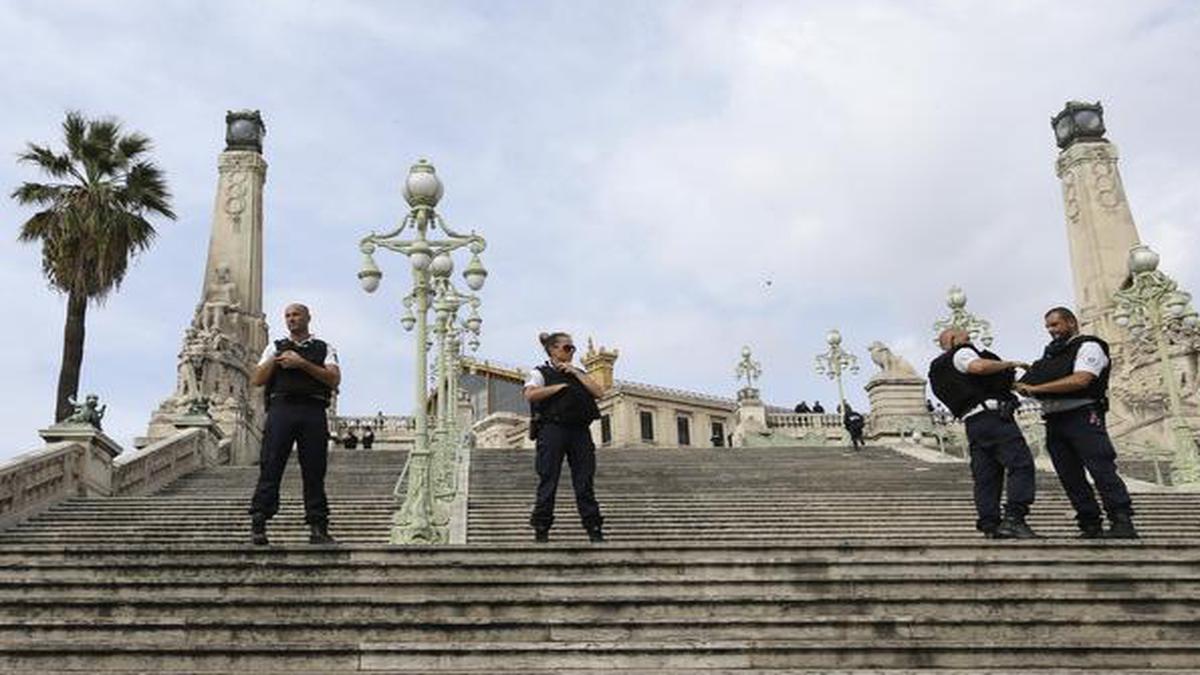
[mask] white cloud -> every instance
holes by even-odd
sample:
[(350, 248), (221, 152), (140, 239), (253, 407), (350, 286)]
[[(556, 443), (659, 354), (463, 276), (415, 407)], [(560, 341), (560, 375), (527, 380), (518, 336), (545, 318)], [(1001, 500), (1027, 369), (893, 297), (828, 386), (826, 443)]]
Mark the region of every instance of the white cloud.
[[(283, 302), (301, 297), (313, 305), (316, 329), (336, 341), (347, 373), (341, 405), (344, 412), (405, 411), (411, 404), (412, 345), (396, 321), (406, 283), (403, 260), (383, 260), (385, 285), (372, 297), (357, 289), (358, 238), (395, 222), (403, 210), (398, 184), (416, 156), (431, 156), (447, 184), (443, 212), (459, 228), (477, 228), (489, 239), (483, 355), (522, 365), (540, 359), (534, 335), (558, 327), (622, 350), (617, 377), (729, 395), (736, 389), (731, 370), (744, 343), (764, 364), (763, 390), (773, 402), (834, 398), (832, 385), (811, 372), (827, 328), (837, 326), (865, 366), (850, 386), (858, 405), (871, 370), (865, 344), (882, 339), (920, 368), (934, 352), (929, 335), (950, 284), (964, 285), (974, 311), (992, 320), (1001, 352), (1030, 356), (1042, 343), (1040, 311), (1073, 298), (1049, 118), (1067, 98), (1102, 99), (1141, 236), (1163, 253), (1163, 266), (1195, 293), (1200, 140), (1179, 122), (1200, 117), (1200, 8), (1175, 2), (896, 3), (859, 2), (497, 3), (396, 4), (303, 2), (170, 4), (12, 3), (0, 7), (0, 86), (15, 95), (0, 131), (0, 148), (16, 153), (26, 140), (55, 141), (63, 109), (115, 115), (152, 136), (174, 190), (180, 222), (162, 224), (160, 240), (136, 263), (119, 295), (90, 313), (85, 383), (110, 399), (109, 428), (122, 440), (140, 434), (151, 410), (172, 388), (179, 340), (198, 295), (226, 108), (260, 108), (267, 121), (266, 312), (274, 327)], [(0, 458), (30, 447), (34, 427), (49, 419), (61, 345), (62, 306), (39, 278), (36, 250), (3, 242), (4, 315), (22, 321), (0, 344), (18, 365), (0, 419)], [(12, 187), (32, 174), (0, 161), (0, 184)], [(0, 209), (11, 231), (29, 214), (6, 199)]]

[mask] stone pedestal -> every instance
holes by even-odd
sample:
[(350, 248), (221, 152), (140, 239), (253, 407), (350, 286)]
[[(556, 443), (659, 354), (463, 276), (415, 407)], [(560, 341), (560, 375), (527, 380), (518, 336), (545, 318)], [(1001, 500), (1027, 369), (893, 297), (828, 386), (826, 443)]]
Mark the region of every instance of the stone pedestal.
[(116, 442), (97, 428), (87, 425), (61, 423), (38, 431), (39, 435), (48, 443), (69, 442), (77, 442), (86, 446), (86, 450), (78, 467), (78, 497), (97, 497), (112, 495), (112, 460), (123, 451)]
[(755, 444), (753, 440), (770, 434), (766, 421), (766, 409), (756, 388), (745, 387), (738, 391), (737, 398), (737, 407), (735, 411), (735, 427), (733, 431), (733, 447), (744, 447)]
[(919, 377), (894, 377), (878, 377), (868, 382), (865, 386), (870, 404), (870, 417), (865, 436), (873, 441), (881, 438), (909, 436), (915, 431), (925, 432), (931, 428), (931, 418), (926, 406), (925, 389), (926, 381)]

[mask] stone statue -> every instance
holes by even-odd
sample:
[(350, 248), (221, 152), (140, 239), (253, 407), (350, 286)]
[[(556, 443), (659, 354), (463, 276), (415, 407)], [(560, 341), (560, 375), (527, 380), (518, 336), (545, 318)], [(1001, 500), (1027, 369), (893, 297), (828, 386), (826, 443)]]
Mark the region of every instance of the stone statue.
[(875, 341), (868, 346), (871, 360), (882, 370), (871, 379), (882, 378), (919, 378), (920, 376), (911, 364), (901, 357), (892, 352), (888, 347), (879, 341)]
[(216, 278), (210, 287), (202, 308), (201, 317), (201, 328), (212, 331), (221, 331), (225, 316), (235, 313), (240, 307), (236, 300), (236, 284), (232, 279), (229, 267), (225, 265), (216, 267), (215, 274)]
[(210, 406), (210, 399), (205, 396), (200, 396), (189, 399), (186, 414), (190, 416), (210, 416), (209, 408)]
[(75, 412), (65, 419), (63, 423), (72, 425), (91, 426), (98, 430), (102, 430), (101, 421), (108, 406), (98, 406), (98, 396), (94, 394), (88, 394), (82, 404), (77, 403), (74, 398), (68, 398), (69, 403), (75, 408)]
[(191, 398), (200, 394), (206, 355), (204, 344), (204, 337), (193, 328), (189, 328), (186, 333), (184, 345), (180, 360), (180, 365), (183, 377), (183, 386), (180, 394)]

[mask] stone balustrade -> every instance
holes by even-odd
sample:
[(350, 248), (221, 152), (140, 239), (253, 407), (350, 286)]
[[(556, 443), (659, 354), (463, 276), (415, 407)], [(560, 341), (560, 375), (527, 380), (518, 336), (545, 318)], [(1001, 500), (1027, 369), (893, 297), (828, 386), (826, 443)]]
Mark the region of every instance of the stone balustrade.
[(77, 495), (81, 491), (83, 483), (81, 477), (83, 459), (87, 448), (86, 444), (78, 441), (64, 441), (50, 444), (37, 450), (19, 455), (0, 465), (0, 530), (9, 527), (69, 497)]
[(378, 439), (385, 436), (392, 438), (409, 437), (415, 433), (416, 419), (410, 416), (377, 415), (373, 416), (331, 416), (329, 422), (331, 432), (339, 436), (352, 429), (360, 431), (368, 428), (372, 429)]
[(767, 413), (767, 424), (768, 428), (787, 429), (806, 429), (822, 428), (843, 429), (842, 417), (835, 413)]
[(175, 434), (142, 449), (126, 453), (109, 437), (90, 427), (54, 427), (40, 431), (48, 443), (44, 447), (15, 457), (0, 465), (0, 530), (13, 526), (67, 499), (75, 497), (137, 496), (152, 493), (181, 477), (205, 466), (228, 463), (231, 449), (229, 439), (222, 439), (218, 430), (207, 418), (205, 426), (188, 425)]
[(185, 475), (203, 467), (218, 464), (220, 457), (218, 442), (214, 435), (201, 428), (190, 428), (139, 450), (122, 454), (113, 460), (112, 495), (117, 496), (140, 496), (153, 493)]

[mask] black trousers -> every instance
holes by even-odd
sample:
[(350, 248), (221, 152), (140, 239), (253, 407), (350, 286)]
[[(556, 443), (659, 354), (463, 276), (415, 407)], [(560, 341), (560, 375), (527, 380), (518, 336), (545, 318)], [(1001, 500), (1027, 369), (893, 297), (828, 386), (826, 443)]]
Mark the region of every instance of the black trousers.
[(1101, 512), (1092, 487), (1087, 480), (1085, 472), (1091, 475), (1110, 520), (1119, 514), (1131, 515), (1133, 511), (1130, 496), (1123, 481), (1117, 472), (1115, 451), (1106, 429), (1104, 413), (1090, 406), (1045, 416), (1047, 449), (1062, 485), (1076, 512), (1076, 518), (1080, 525), (1098, 525), (1101, 520)]
[(296, 445), (301, 469), (306, 523), (311, 524), (328, 524), (329, 509), (324, 483), (327, 468), (328, 430), (325, 405), (318, 401), (300, 401), (279, 399), (271, 402), (266, 421), (260, 459), (260, 474), (250, 507), (251, 516), (273, 517), (278, 512), (280, 484), (293, 444)]
[(564, 455), (569, 463), (577, 509), (584, 527), (589, 530), (600, 527), (603, 521), (599, 506), (594, 494), (595, 448), (588, 426), (545, 423), (539, 429), (536, 445), (535, 468), (539, 478), (535, 504), (529, 522), (537, 530), (548, 530), (553, 523), (556, 494)]
[(971, 469), (974, 481), (974, 499), (977, 512), (976, 528), (981, 531), (995, 530), (1001, 520), (1000, 504), (1002, 493), (1007, 490), (1006, 516), (1013, 519), (1024, 520), (1035, 497), (1035, 468), (1032, 454), (1015, 419), (998, 412), (985, 410), (966, 419), (965, 424), (971, 456)]
[(857, 450), (861, 445), (865, 445), (863, 437), (863, 431), (860, 429), (848, 429), (848, 433), (852, 442), (853, 447)]

